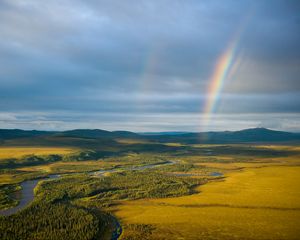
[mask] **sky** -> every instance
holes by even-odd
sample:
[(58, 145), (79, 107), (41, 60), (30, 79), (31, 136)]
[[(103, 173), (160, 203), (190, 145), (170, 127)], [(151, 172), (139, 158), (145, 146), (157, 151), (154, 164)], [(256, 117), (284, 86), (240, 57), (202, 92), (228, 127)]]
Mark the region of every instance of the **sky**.
[(81, 128), (115, 130), (127, 130), (139, 132), (162, 131), (208, 131), (237, 130), (246, 128), (261, 127), (287, 131), (300, 132), (300, 4), (298, 0), (202, 0), (106, 0), (0, 0), (0, 128), (10, 128), (52, 130), (63, 130)]

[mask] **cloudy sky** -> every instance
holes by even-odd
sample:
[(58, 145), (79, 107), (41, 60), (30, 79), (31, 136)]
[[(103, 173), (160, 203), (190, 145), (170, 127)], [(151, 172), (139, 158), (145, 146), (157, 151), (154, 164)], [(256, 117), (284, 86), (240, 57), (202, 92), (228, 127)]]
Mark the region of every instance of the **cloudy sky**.
[[(278, 0), (210, 0), (204, 1), (194, 0), (106, 0), (0, 0), (0, 128), (12, 128), (58, 130), (78, 128), (98, 128), (110, 130), (157, 131), (186, 131), (233, 130), (254, 127), (266, 127), (279, 130), (300, 131), (300, 1)], [(233, 56), (226, 66), (227, 74), (222, 73), (222, 86), (214, 94), (209, 90), (221, 59), (228, 49)], [(205, 107), (209, 101), (214, 106), (209, 113), (205, 112)]]

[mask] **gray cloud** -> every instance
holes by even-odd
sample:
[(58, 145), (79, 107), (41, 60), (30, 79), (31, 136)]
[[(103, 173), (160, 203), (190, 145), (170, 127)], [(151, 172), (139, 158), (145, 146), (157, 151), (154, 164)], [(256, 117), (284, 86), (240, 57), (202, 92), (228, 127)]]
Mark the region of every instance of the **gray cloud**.
[[(139, 132), (150, 131), (204, 131), (208, 128), (203, 128), (200, 123), (204, 121), (203, 116), (198, 113), (191, 113), (187, 114), (179, 113), (143, 114), (133, 113), (95, 113), (83, 114), (79, 112), (68, 113), (67, 115), (63, 112), (22, 112), (14, 113), (10, 112), (4, 113), (0, 113), (0, 125), (6, 128), (38, 129), (61, 130), (80, 128), (86, 128), (88, 125), (90, 129), (98, 128), (102, 128), (110, 130), (127, 130)], [(292, 131), (298, 131), (300, 122), (299, 114), (293, 114), (289, 113), (284, 115), (276, 113), (258, 114), (246, 114), (217, 114), (213, 115), (209, 125), (209, 130), (220, 131), (225, 129), (230, 130), (238, 130), (253, 127), (267, 127), (273, 129)]]
[[(0, 127), (16, 126), (38, 128), (51, 128), (58, 125), (67, 127), (69, 121), (65, 118), (74, 118), (69, 125), (76, 127), (108, 126), (105, 119), (96, 117), (97, 114), (125, 115), (129, 113), (134, 115), (132, 129), (139, 120), (138, 115), (149, 114), (159, 116), (163, 114), (186, 116), (200, 113), (206, 100), (208, 84), (218, 58), (224, 51), (240, 27), (242, 27), (238, 42), (236, 56), (239, 61), (236, 69), (224, 83), (224, 88), (216, 109), (218, 114), (251, 114), (250, 125), (258, 125), (259, 113), (282, 114), (283, 118), (289, 114), (299, 114), (300, 90), (299, 73), (300, 59), (300, 20), (299, 16), (300, 4), (296, 1), (249, 1), (208, 1), (139, 1), (135, 0), (121, 1), (85, 1), (81, 0), (45, 1), (29, 0), (25, 2), (20, 0), (0, 0), (0, 112), (6, 116), (18, 116), (18, 111), (24, 117), (0, 122)], [(195, 129), (194, 122), (187, 126), (173, 120), (169, 125), (153, 126), (153, 130), (174, 128)], [(145, 128), (151, 130), (151, 120), (147, 123), (142, 119), (139, 129)], [(26, 113), (35, 113), (28, 123), (21, 124)], [(83, 121), (78, 112), (92, 117), (91, 122)], [(109, 121), (130, 129), (124, 122), (114, 121), (113, 117)], [(48, 113), (55, 119), (39, 119)], [(275, 124), (275, 120), (269, 120), (269, 125)], [(267, 125), (265, 117), (261, 124)], [(223, 122), (224, 129), (230, 126)], [(65, 112), (63, 116), (57, 112)]]

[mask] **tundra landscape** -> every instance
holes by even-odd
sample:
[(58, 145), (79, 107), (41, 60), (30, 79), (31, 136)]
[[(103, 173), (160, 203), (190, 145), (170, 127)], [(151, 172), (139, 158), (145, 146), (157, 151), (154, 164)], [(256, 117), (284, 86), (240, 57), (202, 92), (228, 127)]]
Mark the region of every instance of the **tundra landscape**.
[(300, 240), (300, 0), (56, 0), (0, 0), (0, 240)]
[[(159, 135), (144, 135), (127, 132), (111, 132), (100, 130), (77, 130), (57, 133), (49, 132), (35, 132), (15, 130), (1, 130), (0, 214), (1, 239), (184, 239), (295, 239), (299, 236), (300, 202), (299, 182), (300, 170), (300, 135), (263, 129), (251, 129), (237, 132), (218, 132), (219, 143), (208, 143), (215, 140), (208, 135), (205, 142), (201, 143), (201, 134)], [(259, 139), (277, 139), (267, 143)], [(236, 142), (241, 136), (244, 143)]]

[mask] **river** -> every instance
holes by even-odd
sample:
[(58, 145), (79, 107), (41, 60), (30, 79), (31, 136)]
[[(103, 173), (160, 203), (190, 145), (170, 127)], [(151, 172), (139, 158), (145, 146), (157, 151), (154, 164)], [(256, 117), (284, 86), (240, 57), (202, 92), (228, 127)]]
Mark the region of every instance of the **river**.
[[(61, 175), (56, 174), (53, 174), (49, 175), (45, 178), (36, 179), (32, 180), (28, 180), (21, 183), (21, 190), (15, 194), (20, 195), (20, 201), (18, 205), (14, 207), (8, 209), (2, 210), (0, 210), (0, 215), (4, 216), (8, 216), (14, 214), (28, 206), (34, 199), (34, 189), (40, 181), (43, 181), (52, 179), (56, 179), (61, 177)], [(169, 161), (165, 162), (156, 164), (151, 164), (139, 166), (125, 168), (121, 169), (117, 168), (108, 170), (99, 170), (90, 172), (88, 173), (92, 176), (96, 176), (101, 177), (106, 173), (111, 173), (116, 172), (121, 170), (126, 171), (138, 171), (162, 166), (171, 165), (175, 164), (177, 162)], [(117, 240), (121, 234), (122, 232), (122, 228), (120, 224), (116, 218), (112, 217), (114, 228), (115, 228), (112, 234), (112, 240)]]
[[(21, 185), (22, 189), (16, 194), (20, 194), (20, 201), (18, 205), (14, 207), (8, 209), (0, 210), (0, 215), (7, 216), (11, 215), (15, 213), (24, 208), (32, 202), (34, 198), (34, 189), (40, 181), (55, 179), (56, 179), (62, 176), (61, 175), (53, 174), (49, 175), (45, 178), (30, 180), (25, 181), (21, 183)], [(121, 170), (129, 171), (137, 171), (163, 166), (175, 164), (175, 162), (163, 162), (165, 163), (153, 164), (145, 165), (133, 167), (124, 168)], [(95, 176), (102, 176), (106, 173), (111, 173), (115, 172), (120, 171), (120, 169), (116, 168), (115, 169), (105, 170), (100, 170), (89, 172), (90, 175)]]

